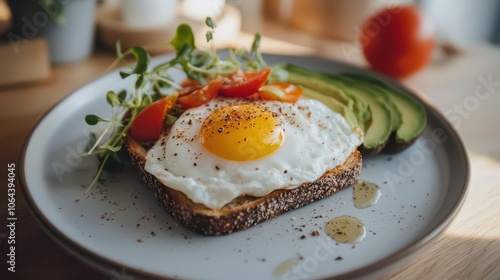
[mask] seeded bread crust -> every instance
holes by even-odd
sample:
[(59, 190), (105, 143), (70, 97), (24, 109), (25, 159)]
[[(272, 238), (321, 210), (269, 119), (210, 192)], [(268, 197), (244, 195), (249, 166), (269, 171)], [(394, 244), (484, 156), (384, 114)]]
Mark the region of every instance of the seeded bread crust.
[(210, 209), (201, 204), (195, 203), (181, 192), (170, 188), (166, 186), (145, 170), (147, 149), (128, 135), (126, 139), (125, 146), (132, 163), (137, 169), (144, 181), (165, 210), (184, 226), (193, 231), (206, 235), (218, 236), (229, 234), (236, 231), (248, 228), (254, 225), (333, 194), (340, 190), (353, 184), (360, 175), (362, 159), (361, 153), (357, 150), (350, 154), (343, 164), (328, 171), (316, 181), (303, 184), (296, 188), (289, 190), (276, 190), (263, 197), (257, 197), (245, 196), (236, 198), (232, 202), (220, 209), (216, 210)]

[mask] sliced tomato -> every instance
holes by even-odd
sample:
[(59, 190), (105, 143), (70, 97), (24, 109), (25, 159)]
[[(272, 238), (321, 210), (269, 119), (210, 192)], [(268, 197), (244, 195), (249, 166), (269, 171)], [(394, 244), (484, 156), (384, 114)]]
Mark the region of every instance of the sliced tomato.
[(260, 87), (258, 93), (261, 98), (265, 100), (274, 100), (283, 102), (294, 103), (299, 99), (302, 94), (302, 88), (293, 84), (286, 82), (273, 82)]
[(270, 68), (265, 68), (261, 70), (256, 72), (245, 72), (239, 71), (232, 74), (225, 78), (219, 93), (229, 97), (242, 97), (251, 95), (257, 92), (260, 87), (265, 83), (270, 73)]
[(181, 82), (180, 86), (182, 87), (197, 86), (202, 86), (202, 85), (199, 81), (194, 79), (186, 78), (185, 80)]
[(218, 79), (212, 81), (208, 84), (189, 93), (179, 97), (177, 101), (181, 105), (186, 108), (191, 108), (200, 106), (209, 102), (216, 97), (222, 85), (222, 81)]
[(169, 109), (171, 109), (175, 103), (177, 99), (178, 94), (173, 94), (158, 100), (148, 106), (139, 112), (133, 122), (130, 129), (131, 134), (134, 139), (140, 142), (152, 142), (158, 140), (160, 136), (163, 126), (164, 119)]
[(198, 81), (193, 79), (186, 78), (183, 82), (181, 82), (180, 86), (182, 87), (179, 91), (178, 90), (179, 96), (183, 96), (189, 94), (198, 89), (204, 86)]

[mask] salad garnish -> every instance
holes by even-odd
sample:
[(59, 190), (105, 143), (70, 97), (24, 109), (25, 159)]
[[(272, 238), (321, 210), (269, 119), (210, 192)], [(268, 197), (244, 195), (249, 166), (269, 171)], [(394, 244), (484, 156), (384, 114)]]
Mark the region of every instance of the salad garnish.
[[(137, 46), (122, 52), (120, 42), (116, 42), (116, 50), (117, 58), (111, 67), (121, 64), (126, 68), (118, 72), (122, 79), (135, 78), (135, 84), (130, 92), (123, 90), (119, 92), (109, 91), (106, 95), (106, 99), (112, 110), (112, 115), (109, 120), (92, 114), (85, 117), (86, 123), (90, 125), (100, 124), (104, 126), (100, 135), (90, 135), (95, 141), (84, 156), (97, 155), (100, 161), (97, 171), (86, 192), (89, 192), (99, 179), (104, 169), (111, 167), (115, 163), (121, 164), (120, 153), (126, 138), (140, 112), (153, 103), (167, 97), (178, 100), (166, 108), (167, 112), (164, 121), (167, 125), (171, 125), (182, 113), (186, 108), (198, 106), (207, 99), (209, 102), (212, 96), (208, 96), (203, 89), (210, 86), (229, 92), (228, 96), (231, 96), (231, 84), (220, 78), (229, 76), (251, 76), (265, 71), (265, 77), (261, 77), (260, 83), (253, 90), (254, 94), (266, 80), (270, 72), (269, 67), (263, 58), (259, 48), (261, 35), (256, 32), (250, 51), (243, 49), (228, 49), (228, 58), (222, 59), (217, 53), (214, 46), (216, 26), (212, 18), (207, 18), (205, 22), (209, 29), (206, 33), (206, 39), (210, 46), (208, 51), (197, 48), (191, 27), (185, 23), (178, 26), (174, 38), (169, 42), (175, 50), (175, 56), (170, 60), (154, 66), (150, 66), (150, 55), (144, 48)], [(187, 79), (181, 84), (174, 80), (169, 73), (173, 68), (183, 71), (186, 75)], [(132, 64), (129, 59), (135, 60)], [(190, 83), (189, 87), (184, 83)]]

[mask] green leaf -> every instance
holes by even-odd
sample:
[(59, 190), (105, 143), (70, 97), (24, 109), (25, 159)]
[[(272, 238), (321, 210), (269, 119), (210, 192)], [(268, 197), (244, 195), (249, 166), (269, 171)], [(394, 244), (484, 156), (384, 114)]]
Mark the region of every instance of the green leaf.
[(189, 78), (194, 79), (200, 81), (203, 85), (204, 81), (203, 74), (199, 72), (193, 71), (189, 65), (188, 64), (190, 61), (191, 54), (192, 50), (190, 46), (186, 45), (184, 45), (179, 51), (176, 58), (172, 59), (174, 60), (177, 65), (177, 63), (181, 65), (183, 70), (187, 76)]
[(109, 91), (106, 96), (106, 99), (109, 104), (113, 107), (115, 106), (119, 106), (121, 103), (119, 97), (113, 91)]
[(211, 31), (207, 31), (206, 34), (206, 38), (207, 42), (210, 42), (213, 38), (213, 32)]
[(189, 79), (193, 79), (198, 81), (202, 84), (206, 84), (206, 81), (203, 74), (198, 72), (193, 71), (188, 69), (184, 69), (184, 71)]
[(139, 74), (138, 76), (137, 74), (137, 78), (135, 84), (135, 89), (138, 89), (142, 88), (146, 81), (144, 78), (144, 75)]
[(257, 53), (259, 48), (261, 38), (261, 34), (259, 33), (255, 33), (254, 40), (252, 44), (251, 51), (253, 53)]
[(200, 67), (204, 65), (208, 59), (209, 57), (208, 53), (202, 52), (197, 52), (199, 53), (193, 54), (190, 57), (190, 63), (195, 66), (198, 67)]
[(107, 122), (107, 121), (95, 115), (91, 114), (90, 114), (85, 117), (85, 119), (86, 123), (90, 125), (94, 125), (98, 123), (99, 122)]
[(133, 73), (126, 72), (122, 71), (120, 71), (119, 74), (122, 79), (124, 79), (133, 74)]
[(121, 163), (121, 161), (117, 153), (118, 152), (110, 152), (110, 155), (113, 160), (118, 163)]
[(212, 29), (215, 29), (216, 26), (214, 22), (211, 17), (207, 17), (205, 21), (206, 25)]
[(133, 70), (128, 72), (126, 71), (120, 71), (120, 75), (122, 79), (124, 79), (133, 74), (142, 74), (146, 72), (147, 71), (150, 59), (149, 55), (142, 47), (138, 47), (136, 46), (126, 52), (131, 54), (135, 57), (136, 61), (136, 64)]
[(118, 97), (121, 103), (122, 103), (126, 100), (127, 94), (126, 90), (123, 90), (119, 92)]
[(131, 52), (134, 56), (136, 59), (136, 65), (133, 71), (133, 73), (138, 74), (142, 74), (147, 71), (147, 70), (149, 63), (149, 54), (141, 47), (136, 47), (133, 47)]
[(182, 47), (181, 47), (177, 53), (176, 57), (167, 62), (158, 65), (150, 72), (157, 72), (161, 69), (164, 70), (173, 67), (174, 65), (181, 64), (181, 65), (185, 64), (189, 61), (189, 57), (192, 51), (191, 47), (187, 44)]
[(142, 108), (144, 108), (151, 104), (153, 101), (151, 96), (149, 95), (145, 95), (140, 106)]
[(183, 24), (179, 25), (176, 31), (175, 37), (170, 41), (170, 43), (175, 49), (178, 56), (183, 50), (187, 46), (189, 53), (195, 49), (195, 45), (194, 36), (192, 30), (190, 26), (186, 24)]
[(177, 57), (172, 60), (172, 63), (176, 64), (179, 63), (181, 64), (186, 62), (189, 61), (189, 57), (191, 54), (193, 50), (189, 45), (184, 45), (179, 51)]

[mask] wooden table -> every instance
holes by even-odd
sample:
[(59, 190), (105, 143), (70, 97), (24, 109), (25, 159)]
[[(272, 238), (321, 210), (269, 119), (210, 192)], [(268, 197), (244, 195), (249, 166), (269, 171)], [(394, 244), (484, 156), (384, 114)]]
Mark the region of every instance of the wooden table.
[[(484, 152), (471, 154), (472, 176), (470, 192), (463, 209), (443, 235), (438, 238), (434, 246), (387, 279), (500, 279), (500, 176), (500, 156), (495, 159)], [(38, 119), (57, 102), (77, 88), (103, 74), (114, 59), (114, 54), (98, 51), (86, 60), (71, 64), (54, 66), (51, 80), (43, 83), (22, 85), (0, 88), (0, 119), (1, 131), (0, 160), (2, 168), (2, 178), (6, 178), (7, 163), (19, 164), (19, 156), (23, 142)], [(15, 279), (109, 279), (117, 275), (105, 275), (95, 270), (63, 249), (45, 233), (32, 216), (18, 187), (17, 191), (16, 268)], [(301, 54), (315, 53), (320, 55), (361, 65), (364, 63), (359, 53), (350, 57), (346, 56), (338, 42), (310, 38), (305, 34), (300, 35), (308, 40), (301, 40), (302, 46), (293, 45), (275, 40), (264, 40), (263, 50)], [(471, 67), (470, 63), (465, 58), (465, 62), (449, 61), (449, 65), (435, 64), (411, 79), (403, 82), (428, 92), (440, 91), (439, 86), (448, 83), (458, 82), (449, 72), (454, 67)], [(0, 210), (2, 218), (2, 229), (0, 237), (2, 267), (0, 279), (14, 279), (5, 277), (6, 237), (6, 207), (2, 206)], [(477, 113), (494, 116), (489, 123), (493, 121), (497, 124), (490, 135), (480, 135), (488, 141), (496, 144), (492, 147), (498, 147), (498, 120), (500, 119), (498, 99), (491, 99), (495, 102), (497, 110)], [(485, 61), (494, 61), (496, 56), (500, 57), (500, 49), (488, 48), (488, 52), (481, 50), (472, 54)], [(431, 101), (437, 99), (441, 109), (445, 111), (447, 104), (438, 93), (427, 96)], [(436, 75), (447, 77), (447, 81), (433, 79), (434, 83), (424, 82)], [(271, 28), (265, 34), (284, 37), (283, 32), (277, 32)], [(250, 42), (252, 36), (243, 34), (241, 42), (245, 43)], [(5, 188), (2, 188), (1, 197), (2, 205), (7, 200)], [(500, 81), (500, 69), (495, 70), (493, 80)], [(500, 96), (500, 88), (496, 88), (496, 94)], [(471, 149), (481, 152), (480, 147)], [(461, 101), (464, 97), (454, 97)], [(476, 126), (484, 125), (478, 122)]]

